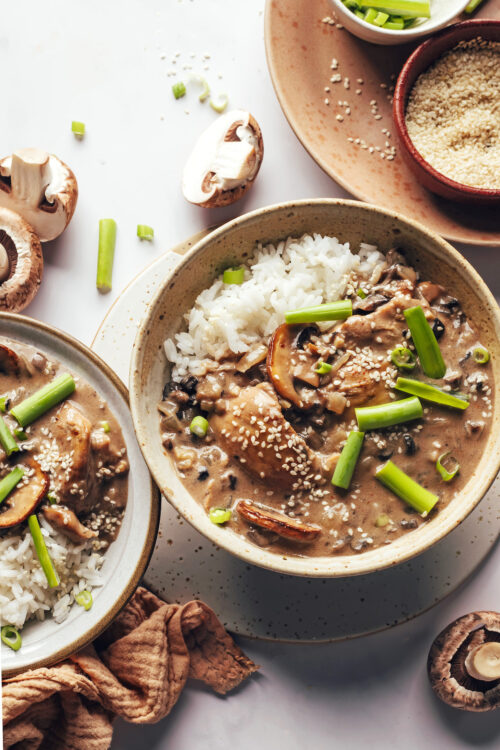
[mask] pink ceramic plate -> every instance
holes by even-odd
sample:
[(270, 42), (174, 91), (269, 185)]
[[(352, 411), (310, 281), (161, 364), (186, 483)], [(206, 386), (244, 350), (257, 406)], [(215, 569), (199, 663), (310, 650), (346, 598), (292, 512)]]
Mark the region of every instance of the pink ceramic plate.
[[(393, 123), (390, 91), (403, 64), (416, 45), (382, 47), (363, 42), (333, 22), (333, 4), (326, 0), (267, 0), (265, 37), (269, 69), (282, 109), (299, 140), (327, 174), (358, 198), (401, 213), (420, 222), (450, 240), (479, 245), (500, 245), (500, 214), (497, 207), (463, 206), (433, 195), (419, 184), (402, 159)], [(500, 3), (488, 2), (476, 16), (500, 18)]]

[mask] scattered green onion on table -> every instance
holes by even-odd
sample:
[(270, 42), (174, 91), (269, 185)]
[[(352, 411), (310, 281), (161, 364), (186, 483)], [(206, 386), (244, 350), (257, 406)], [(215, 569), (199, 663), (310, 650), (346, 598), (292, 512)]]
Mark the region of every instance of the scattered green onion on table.
[(10, 413), (23, 428), (29, 425), (38, 418), (73, 393), (76, 387), (73, 377), (67, 373), (58, 377), (11, 409)]
[(71, 126), (72, 133), (76, 136), (75, 137), (80, 139), (84, 137), (85, 133), (85, 123), (78, 121), (72, 121)]
[(387, 461), (385, 464), (377, 468), (375, 472), (376, 478), (389, 489), (408, 504), (420, 513), (426, 515), (431, 511), (440, 498), (417, 483), (400, 469), (391, 461)]
[(60, 580), (49, 554), (41, 531), (37, 516), (32, 515), (28, 517), (28, 524), (38, 558), (48, 583), (51, 588), (55, 588), (59, 586)]
[(0, 503), (2, 503), (16, 486), (24, 475), (24, 471), (22, 467), (16, 465), (0, 482)]
[(359, 429), (364, 432), (370, 430), (379, 429), (391, 426), (416, 419), (421, 418), (423, 414), (422, 406), (418, 398), (414, 397), (366, 407), (356, 407), (355, 412)]
[(209, 103), (211, 108), (216, 112), (220, 114), (225, 111), (229, 100), (227, 94), (222, 94), (215, 98), (210, 98)]
[(0, 635), (1, 640), (4, 644), (10, 648), (15, 651), (19, 650), (22, 644), (22, 639), (18, 629), (11, 625), (6, 625), (1, 628)]
[(441, 405), (464, 410), (468, 408), (469, 402), (466, 400), (441, 389), (426, 383), (421, 382), (414, 379), (399, 377), (396, 382), (395, 388), (400, 391), (411, 394), (425, 400), (433, 402)]
[(420, 305), (404, 310), (404, 315), (408, 325), (415, 348), (419, 357), (422, 368), (425, 374), (429, 377), (437, 379), (441, 378), (445, 375), (446, 367), (435, 335), (425, 316), (424, 311)]
[(223, 283), (230, 285), (232, 284), (241, 285), (244, 280), (244, 269), (243, 265), (238, 267), (231, 267), (224, 270), (223, 275)]
[(112, 290), (112, 276), (115, 248), (117, 227), (116, 222), (112, 219), (100, 219), (99, 225), (98, 260), (96, 285), (99, 292), (105, 294)]
[(451, 451), (448, 451), (439, 456), (436, 463), (436, 469), (439, 474), (443, 480), (447, 482), (452, 480), (458, 473), (460, 468), (460, 464), (453, 458), (450, 459), (454, 462), (454, 466), (449, 468), (452, 470), (448, 470), (443, 463), (448, 456), (450, 456)]
[(0, 442), (7, 456), (9, 456), (14, 452), (19, 451), (19, 447), (9, 427), (5, 421), (1, 416), (0, 418)]
[(137, 236), (140, 240), (153, 241), (154, 237), (154, 229), (148, 225), (138, 224), (137, 227)]
[(192, 434), (198, 437), (205, 437), (208, 431), (208, 427), (209, 425), (207, 419), (202, 416), (195, 416), (192, 420), (189, 428)]
[(364, 436), (364, 432), (356, 431), (351, 431), (343, 448), (340, 455), (331, 481), (333, 485), (344, 489), (348, 489), (350, 485), (353, 473), (363, 444)]
[(186, 88), (185, 84), (181, 81), (180, 81), (173, 84), (172, 89), (173, 94), (176, 100), (183, 97), (186, 93)]
[(212, 523), (219, 525), (223, 524), (230, 520), (231, 516), (231, 510), (222, 508), (212, 508), (209, 512), (209, 518)]
[(351, 300), (341, 300), (312, 307), (303, 308), (285, 313), (285, 321), (289, 324), (294, 324), (345, 319), (352, 315), (352, 304)]

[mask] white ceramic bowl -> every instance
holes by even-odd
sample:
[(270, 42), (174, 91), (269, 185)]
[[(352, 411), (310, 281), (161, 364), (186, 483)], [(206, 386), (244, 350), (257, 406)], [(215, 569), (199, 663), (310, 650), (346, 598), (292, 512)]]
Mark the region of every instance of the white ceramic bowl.
[(404, 44), (428, 36), (447, 25), (463, 11), (469, 0), (431, 0), (431, 18), (419, 21), (414, 27), (400, 31), (381, 28), (366, 22), (358, 17), (352, 12), (339, 0), (331, 0), (335, 14), (339, 22), (352, 34), (366, 41), (380, 45), (393, 45)]
[(128, 404), (128, 393), (116, 374), (94, 353), (81, 343), (59, 330), (24, 316), (0, 312), (0, 335), (31, 345), (65, 365), (69, 371), (84, 378), (106, 400), (121, 427), (126, 444), (130, 466), (128, 486), (128, 500), (121, 528), (117, 537), (106, 552), (102, 572), (104, 585), (93, 590), (93, 607), (87, 612), (78, 606), (73, 606), (67, 619), (59, 625), (51, 617), (42, 622), (29, 622), (22, 630), (23, 646), (17, 653), (2, 644), (1, 655), (2, 675), (7, 677), (27, 669), (50, 665), (81, 649), (100, 634), (116, 616), (135, 590), (146, 568), (155, 543), (159, 519), (160, 499), (137, 444)]
[(285, 556), (254, 545), (246, 537), (211, 523), (205, 510), (184, 486), (171, 458), (162, 447), (157, 406), (168, 375), (168, 366), (163, 349), (163, 341), (181, 329), (187, 312), (200, 292), (211, 284), (222, 268), (243, 262), (253, 252), (257, 242), (267, 243), (312, 232), (336, 236), (342, 242), (349, 241), (354, 249), (363, 241), (377, 245), (383, 253), (395, 246), (401, 247), (424, 278), (437, 279), (461, 301), (464, 310), (478, 329), (481, 340), (491, 353), (491, 364), (496, 382), (500, 382), (500, 310), (489, 289), (469, 263), (444, 240), (421, 225), (395, 213), (354, 201), (321, 199), (286, 203), (260, 209), (229, 222), (198, 242), (166, 278), (149, 306), (135, 341), (130, 370), (130, 404), (139, 444), (158, 486), (181, 515), (208, 539), (245, 561), (282, 573), (315, 577), (338, 577), (372, 573), (405, 561), (429, 548), (462, 522), (482, 498), (500, 469), (500, 398), (495, 401), (490, 438), (478, 465), (454, 500), (425, 525), (385, 546), (358, 554), (316, 557)]

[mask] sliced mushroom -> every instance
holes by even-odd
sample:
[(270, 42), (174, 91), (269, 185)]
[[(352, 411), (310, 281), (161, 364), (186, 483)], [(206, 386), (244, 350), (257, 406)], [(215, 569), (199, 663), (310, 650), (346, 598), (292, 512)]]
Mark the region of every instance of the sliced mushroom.
[(500, 613), (488, 611), (479, 611), (460, 617), (444, 629), (435, 640), (431, 647), (428, 659), (428, 674), (433, 689), (441, 700), (454, 707), (470, 711), (485, 711), (500, 707)]
[(72, 541), (78, 543), (83, 541), (87, 541), (98, 536), (97, 532), (89, 529), (81, 523), (74, 512), (65, 506), (55, 504), (42, 507), (44, 515), (47, 520)]
[(308, 543), (314, 541), (321, 532), (321, 528), (315, 525), (305, 523), (298, 519), (289, 517), (281, 513), (248, 500), (240, 500), (236, 506), (236, 510), (240, 516), (248, 522), (288, 539)]
[(373, 312), (378, 307), (388, 302), (390, 298), (380, 293), (372, 294), (363, 299), (356, 297), (353, 302), (353, 311), (360, 314), (367, 314)]
[(303, 402), (294, 385), (293, 375), (291, 369), (291, 352), (294, 342), (297, 338), (297, 327), (284, 323), (277, 328), (270, 341), (267, 359), (267, 370), (269, 378), (275, 388), (276, 392), (300, 408), (304, 407)]
[(266, 359), (268, 351), (267, 345), (261, 344), (243, 355), (238, 361), (236, 366), (236, 370), (241, 373), (245, 373), (250, 369), (261, 362)]
[[(43, 271), (43, 257), (39, 239), (28, 224), (21, 216), (6, 208), (0, 208), (0, 265), (2, 272), (0, 279), (0, 309), (12, 312), (18, 312), (24, 309), (32, 300), (36, 294), (41, 282)], [(0, 199), (3, 194), (0, 189)]]
[(259, 171), (263, 156), (263, 140), (259, 125), (250, 113), (242, 110), (235, 110), (220, 116), (202, 133), (188, 159), (183, 172), (182, 187), (184, 197), (190, 202), (203, 207), (225, 206), (237, 201), (252, 185)]
[(418, 284), (417, 289), (417, 294), (421, 295), (430, 305), (444, 292), (444, 288), (439, 285), (429, 281), (425, 281)]
[(0, 160), (0, 205), (17, 213), (32, 227), (42, 242), (53, 240), (62, 233), (73, 216), (78, 194), (77, 182), (73, 172), (57, 157), (37, 148), (24, 148), (16, 151), (11, 155)]
[(43, 471), (36, 460), (30, 459), (27, 465), (28, 470), (27, 481), (12, 492), (9, 495), (0, 507), (0, 529), (8, 528), (16, 525), (20, 523), (33, 513), (48, 491), (49, 487), (49, 477), (47, 473)]

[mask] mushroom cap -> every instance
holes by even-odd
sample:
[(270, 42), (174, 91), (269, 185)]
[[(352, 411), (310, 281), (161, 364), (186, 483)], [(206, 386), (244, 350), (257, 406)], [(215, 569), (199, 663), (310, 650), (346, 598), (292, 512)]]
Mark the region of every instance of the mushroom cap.
[(32, 300), (36, 294), (40, 285), (43, 273), (43, 259), (40, 241), (30, 225), (20, 216), (12, 211), (5, 208), (0, 208), (0, 242), (9, 257), (10, 268), (8, 277), (0, 283), (0, 310), (18, 312), (25, 308)]
[(37, 148), (23, 148), (0, 160), (0, 206), (5, 207), (19, 214), (35, 231), (41, 242), (53, 240), (63, 232), (74, 214), (78, 195), (77, 179), (71, 169), (57, 157)]
[(263, 140), (261, 130), (257, 122), (249, 112), (242, 110), (234, 110), (220, 116), (201, 134), (192, 151), (184, 168), (182, 186), (184, 197), (190, 202), (205, 208), (225, 206), (239, 200), (252, 185), (259, 171), (263, 156)]
[(431, 647), (428, 658), (427, 669), (432, 688), (441, 700), (453, 707), (476, 712), (489, 710), (500, 707), (500, 679), (487, 682), (475, 679), (466, 670), (465, 661), (469, 653), (481, 644), (492, 641), (500, 642), (500, 613), (488, 611), (478, 611), (462, 616), (446, 627), (437, 637)]

